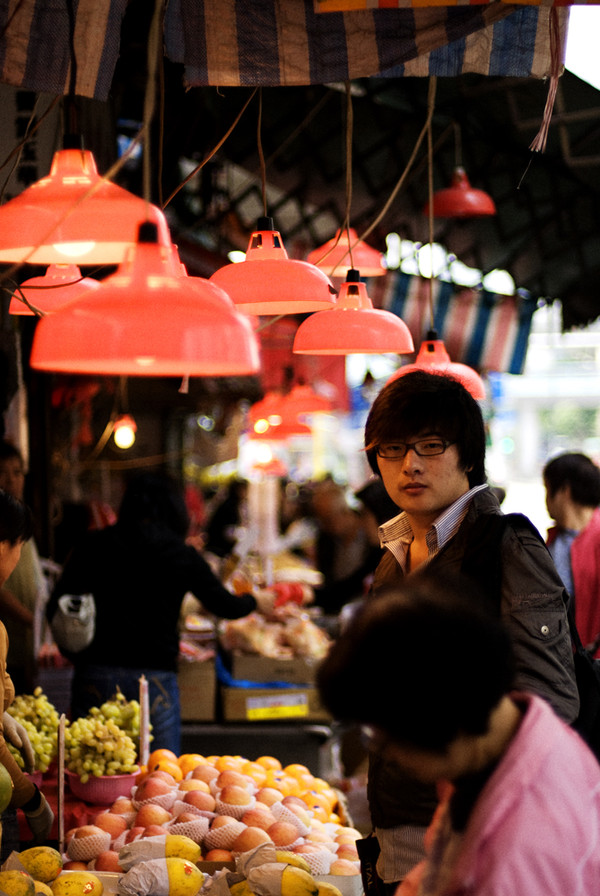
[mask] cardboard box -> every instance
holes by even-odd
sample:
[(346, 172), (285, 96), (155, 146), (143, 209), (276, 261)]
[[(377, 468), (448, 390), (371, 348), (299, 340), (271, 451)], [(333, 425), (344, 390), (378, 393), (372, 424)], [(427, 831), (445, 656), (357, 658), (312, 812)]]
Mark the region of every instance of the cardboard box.
[(280, 688), (255, 688), (221, 687), (221, 695), (223, 718), (227, 721), (236, 721), (255, 722), (293, 720), (304, 721), (330, 721), (330, 716), (320, 702), (318, 690), (312, 687)]
[(234, 652), (225, 658), (230, 667), (233, 679), (263, 683), (274, 682), (288, 682), (292, 684), (310, 685), (314, 683), (316, 670), (319, 664), (319, 660), (304, 658), (291, 658), (287, 659), (273, 658), (238, 652)]
[(214, 660), (208, 660), (201, 662), (188, 661), (180, 659), (178, 675), (182, 721), (214, 721), (216, 716), (216, 673)]

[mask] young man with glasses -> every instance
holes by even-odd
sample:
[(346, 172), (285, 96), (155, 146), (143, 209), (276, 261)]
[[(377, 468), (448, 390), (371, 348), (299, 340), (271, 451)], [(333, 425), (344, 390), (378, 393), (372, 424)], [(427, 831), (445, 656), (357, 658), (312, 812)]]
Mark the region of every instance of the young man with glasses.
[[(381, 477), (387, 492), (402, 512), (380, 527), (380, 542), (385, 551), (374, 577), (373, 598), (418, 570), (426, 570), (442, 580), (461, 574), (475, 581), (483, 589), (487, 611), (502, 617), (512, 638), (516, 660), (516, 686), (542, 696), (566, 722), (572, 723), (578, 715), (579, 703), (564, 597), (564, 586), (543, 543), (528, 521), (510, 518), (499, 537), (497, 523), (502, 514), (497, 499), (485, 479), (485, 428), (479, 404), (457, 380), (442, 374), (412, 371), (388, 383), (376, 397), (365, 426), (365, 449), (372, 470)], [(422, 785), (380, 755), (370, 755), (368, 795), (373, 825), (381, 850), (377, 865), (378, 874), (391, 890), (422, 857), (425, 831), (437, 802), (435, 790)]]

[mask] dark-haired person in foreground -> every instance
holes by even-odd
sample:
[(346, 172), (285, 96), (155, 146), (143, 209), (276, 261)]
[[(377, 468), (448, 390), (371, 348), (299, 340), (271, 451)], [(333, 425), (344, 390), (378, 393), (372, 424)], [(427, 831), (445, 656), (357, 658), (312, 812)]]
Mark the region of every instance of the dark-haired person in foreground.
[[(510, 633), (515, 653), (517, 686), (544, 698), (567, 723), (576, 721), (579, 703), (565, 603), (565, 589), (541, 537), (526, 520), (510, 518), (503, 527), (503, 515), (492, 489), (487, 485), (485, 467), (486, 436), (481, 410), (477, 402), (457, 380), (442, 374), (412, 371), (388, 383), (375, 398), (365, 426), (365, 445), (370, 466), (381, 478), (389, 495), (403, 512), (380, 527), (380, 542), (385, 551), (374, 577), (371, 599), (424, 568), (443, 579), (461, 573), (477, 583), (484, 593), (483, 601), (488, 612), (502, 618)], [(378, 874), (391, 891), (423, 854), (423, 837), (436, 803), (435, 791), (409, 779), (401, 768), (391, 767), (380, 754), (371, 754), (369, 764), (368, 797), (373, 825), (381, 851), (377, 864)], [(420, 646), (428, 651), (426, 639)]]
[(425, 573), (414, 576), (376, 601), (367, 601), (335, 643), (318, 670), (317, 681), (323, 702), (337, 719), (360, 724), (372, 751), (425, 785), (437, 784), (442, 798), (427, 838), (427, 858), (409, 873), (397, 890), (397, 896), (594, 896), (600, 892), (600, 767), (585, 743), (539, 696), (513, 690), (515, 667), (512, 640), (501, 621), (482, 609), (484, 598), (470, 581), (436, 580)]

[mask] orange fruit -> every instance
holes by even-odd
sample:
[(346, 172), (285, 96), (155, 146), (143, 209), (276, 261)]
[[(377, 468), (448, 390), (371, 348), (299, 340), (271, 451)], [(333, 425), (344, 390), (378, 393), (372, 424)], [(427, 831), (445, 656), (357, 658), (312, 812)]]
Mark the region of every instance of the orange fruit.
[(178, 763), (178, 757), (173, 751), (163, 748), (159, 748), (150, 753), (148, 760), (148, 769), (153, 770), (158, 762), (162, 760), (166, 760)]
[(276, 770), (282, 770), (282, 765), (280, 761), (276, 758), (272, 756), (268, 755), (257, 757), (256, 761), (257, 763), (267, 769)]
[(313, 780), (313, 787), (312, 789), (319, 792), (323, 790), (331, 787), (331, 785), (325, 780), (317, 776), (315, 776)]
[(225, 754), (217, 758), (214, 764), (216, 769), (221, 772), (228, 769), (239, 771), (246, 760), (240, 756), (234, 756)]
[(301, 791), (305, 791), (314, 789), (313, 786), (314, 779), (313, 774), (309, 773), (304, 775), (297, 775), (293, 777), (298, 781)]
[(280, 781), (279, 788), (284, 795), (285, 796), (300, 796), (302, 790), (300, 784), (296, 778), (289, 775), (284, 775)]
[(266, 770), (266, 779), (265, 786), (276, 787), (279, 782), (285, 777), (285, 773), (281, 770), (271, 769)]
[(193, 753), (189, 753), (187, 754), (183, 754), (179, 757), (178, 762), (184, 776), (184, 777), (198, 765), (206, 762), (205, 758), (199, 754)]
[(242, 773), (250, 777), (259, 787), (264, 785), (265, 781), (266, 781), (267, 771), (262, 765), (256, 762), (248, 760), (242, 768)]
[(310, 775), (312, 776), (309, 770), (306, 766), (299, 763), (293, 763), (285, 766), (283, 770), (286, 774), (296, 778), (299, 778), (305, 775)]
[(338, 802), (338, 796), (332, 786), (327, 782), (322, 779), (314, 778), (312, 787), (308, 789), (321, 794), (328, 800), (331, 811)]
[(307, 791), (301, 794), (301, 799), (313, 810), (317, 807), (323, 809), (329, 815), (331, 809), (328, 798), (324, 794), (313, 791)]
[(307, 804), (309, 809), (313, 815), (313, 819), (326, 823), (330, 821), (330, 814), (329, 810), (325, 809), (318, 805), (313, 805)]
[(166, 772), (173, 777), (176, 782), (183, 781), (183, 774), (178, 762), (166, 759), (162, 759), (155, 762), (152, 767), (152, 770), (161, 770)]

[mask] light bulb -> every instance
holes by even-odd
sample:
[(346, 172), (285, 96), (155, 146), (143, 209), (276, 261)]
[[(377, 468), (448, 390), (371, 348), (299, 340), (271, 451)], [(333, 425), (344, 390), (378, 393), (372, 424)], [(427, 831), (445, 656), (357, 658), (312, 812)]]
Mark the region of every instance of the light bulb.
[(129, 415), (121, 415), (115, 422), (113, 432), (114, 443), (121, 449), (125, 450), (131, 447), (135, 442), (137, 427), (133, 418)]

